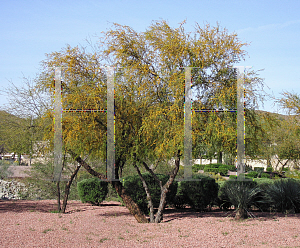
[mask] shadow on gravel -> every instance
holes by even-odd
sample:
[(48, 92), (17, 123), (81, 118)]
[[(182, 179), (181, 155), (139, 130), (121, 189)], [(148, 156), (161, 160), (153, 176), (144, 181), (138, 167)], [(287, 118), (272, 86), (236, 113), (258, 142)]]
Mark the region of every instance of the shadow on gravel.
[[(223, 211), (217, 208), (210, 211), (204, 211), (200, 212), (190, 208), (179, 209), (175, 209), (171, 208), (173, 209), (165, 209), (164, 214), (164, 221), (162, 222), (169, 222), (173, 220), (187, 218), (203, 218), (210, 217), (223, 218), (227, 218), (234, 219), (235, 215), (235, 210), (233, 209), (225, 211)], [(275, 219), (281, 217), (295, 217), (299, 219), (300, 219), (300, 213), (294, 214), (285, 214), (277, 212), (262, 212), (258, 210), (251, 210), (249, 216), (250, 217), (246, 220), (257, 219), (262, 220)]]
[[(57, 210), (57, 204), (56, 200), (35, 200), (37, 201), (29, 200), (0, 200), (0, 213), (9, 212), (21, 213), (24, 212), (40, 212), (49, 213), (54, 211)], [(116, 207), (121, 205), (120, 203), (116, 202), (104, 202), (98, 206), (93, 206), (90, 204), (86, 203), (82, 203), (79, 201), (70, 201), (67, 206), (66, 213), (66, 214), (70, 214), (76, 212), (80, 212), (92, 209), (96, 209), (100, 207)]]

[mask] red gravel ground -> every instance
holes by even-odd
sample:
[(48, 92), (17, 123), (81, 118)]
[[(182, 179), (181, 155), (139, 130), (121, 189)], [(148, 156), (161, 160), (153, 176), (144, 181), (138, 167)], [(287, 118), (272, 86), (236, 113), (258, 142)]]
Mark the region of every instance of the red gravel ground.
[(286, 215), (278, 213), (271, 213), (251, 212), (257, 217), (243, 221), (234, 221), (232, 212), (225, 212), (214, 210), (210, 212), (194, 212), (189, 209), (180, 210), (166, 209), (163, 222), (158, 224), (139, 224), (126, 208), (121, 206), (119, 202), (105, 202), (100, 206), (93, 206), (76, 201), (69, 201), (66, 214), (51, 213), (56, 207), (56, 200), (50, 200), (33, 201), (23, 200), (5, 201), (0, 200), (0, 247), (95, 247), (210, 247), (300, 247), (300, 214), (294, 214)]

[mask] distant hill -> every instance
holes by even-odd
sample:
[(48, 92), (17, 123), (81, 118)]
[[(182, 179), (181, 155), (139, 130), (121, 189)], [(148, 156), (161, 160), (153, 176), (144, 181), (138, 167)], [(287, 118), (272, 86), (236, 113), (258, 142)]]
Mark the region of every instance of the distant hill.
[[(287, 115), (275, 113), (270, 112), (266, 111), (259, 110), (255, 110), (256, 113), (261, 114), (267, 114), (271, 116), (271, 117), (275, 117), (281, 120), (287, 120), (292, 117), (295, 117), (295, 115)], [(298, 116), (300, 115), (296, 116), (298, 120), (300, 120), (300, 116)]]
[(26, 124), (26, 120), (22, 118), (16, 116), (5, 111), (0, 111), (0, 152), (3, 152), (3, 149), (8, 150), (9, 150), (10, 145), (12, 141), (13, 142), (12, 138), (14, 133), (21, 131), (22, 129)]

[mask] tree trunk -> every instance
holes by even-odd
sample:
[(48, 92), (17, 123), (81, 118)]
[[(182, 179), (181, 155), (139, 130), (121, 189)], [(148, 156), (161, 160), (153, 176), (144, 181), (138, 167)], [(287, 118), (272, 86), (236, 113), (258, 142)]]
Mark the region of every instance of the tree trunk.
[(62, 209), (62, 213), (65, 213), (66, 208), (67, 204), (68, 196), (69, 196), (70, 188), (72, 184), (74, 178), (78, 172), (81, 166), (82, 165), (78, 165), (77, 167), (71, 176), (70, 179), (66, 185), (65, 189), (65, 193), (64, 198)]
[(238, 220), (242, 220), (247, 218), (248, 217), (247, 213), (244, 208), (238, 208), (236, 214), (235, 219)]
[(177, 157), (175, 161), (175, 167), (172, 172), (169, 179), (166, 184), (162, 187), (162, 185), (160, 185), (161, 187), (161, 197), (159, 206), (158, 210), (156, 214), (155, 223), (159, 223), (162, 221), (163, 217), (163, 213), (165, 208), (166, 200), (166, 194), (168, 193), (170, 185), (172, 184), (178, 172), (180, 163), (180, 150), (178, 150)]
[(126, 206), (126, 207), (130, 212), (136, 219), (138, 222), (139, 223), (147, 223), (149, 222), (143, 213), (138, 206), (127, 193), (122, 185), (123, 184), (119, 181), (113, 181), (112, 183), (117, 192), (122, 199)]
[(136, 154), (134, 154), (134, 160), (133, 164), (136, 169), (141, 180), (143, 184), (143, 186), (146, 192), (148, 204), (148, 208), (150, 209), (150, 223), (154, 223), (154, 212), (153, 203), (151, 197), (150, 191), (147, 184), (145, 180), (142, 176), (140, 171), (136, 164)]
[[(120, 181), (109, 181), (107, 182), (112, 183), (118, 194), (122, 199), (126, 206), (126, 207), (139, 223), (148, 223), (148, 220), (138, 206), (127, 193), (122, 184)], [(69, 150), (70, 155), (82, 166), (92, 175), (99, 178), (99, 179), (107, 181), (105, 175), (102, 174), (97, 172), (90, 167), (85, 161), (81, 159), (81, 157), (76, 155), (73, 151)]]
[(222, 164), (222, 152), (221, 150), (218, 154), (218, 163), (221, 164)]
[(60, 190), (59, 181), (57, 181), (57, 208), (58, 212), (61, 212), (60, 195)]

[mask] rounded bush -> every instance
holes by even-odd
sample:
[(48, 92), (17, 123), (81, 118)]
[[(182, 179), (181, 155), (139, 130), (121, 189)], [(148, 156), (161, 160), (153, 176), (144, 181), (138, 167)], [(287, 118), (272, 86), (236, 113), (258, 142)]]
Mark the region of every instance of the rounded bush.
[(208, 205), (212, 205), (215, 200), (216, 200), (218, 192), (218, 185), (212, 177), (206, 176), (202, 174), (195, 174), (197, 175), (193, 175), (193, 179), (201, 179), (201, 181), (181, 181), (179, 187), (179, 191), (178, 189), (179, 194), (184, 196), (187, 204), (191, 207), (198, 210), (204, 210)]
[(90, 179), (85, 179), (77, 183), (78, 195), (79, 193), (80, 198), (83, 203), (90, 203), (93, 205), (97, 205), (99, 206), (102, 201), (104, 201), (105, 198), (108, 192), (108, 183), (104, 181), (102, 181), (97, 178), (88, 178)]
[(252, 178), (256, 178), (258, 176), (258, 172), (256, 171), (252, 171), (248, 172), (247, 176)]
[[(136, 202), (139, 207), (144, 214), (148, 214), (149, 213), (147, 196), (141, 180), (138, 174), (133, 176), (130, 176), (123, 178), (123, 185), (128, 194), (132, 197), (133, 201)], [(161, 190), (159, 184), (155, 180), (150, 173), (143, 173), (142, 175), (146, 182), (150, 191), (152, 201), (154, 208), (158, 208), (159, 206), (161, 195)], [(173, 204), (177, 191), (178, 184), (177, 181), (173, 181), (169, 188), (169, 190), (166, 196), (166, 204)], [(168, 181), (169, 177), (168, 175), (160, 174), (155, 175), (161, 180), (163, 185)]]
[(272, 172), (273, 170), (273, 168), (271, 167), (267, 167), (266, 170), (268, 172)]
[(270, 175), (267, 173), (262, 173), (261, 176), (261, 178), (270, 178)]
[(223, 165), (218, 168), (218, 173), (219, 171), (220, 175), (224, 176), (228, 174), (229, 166), (227, 165)]

